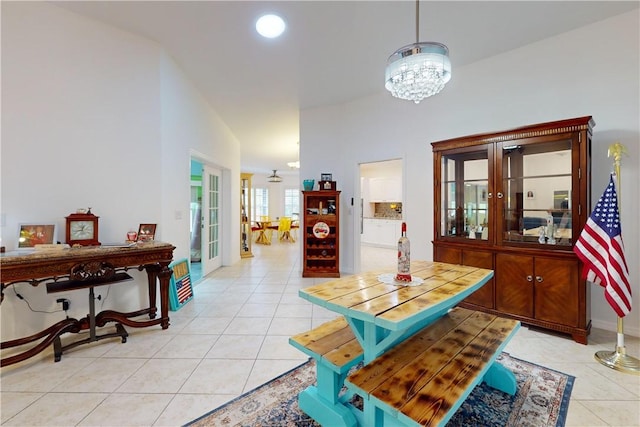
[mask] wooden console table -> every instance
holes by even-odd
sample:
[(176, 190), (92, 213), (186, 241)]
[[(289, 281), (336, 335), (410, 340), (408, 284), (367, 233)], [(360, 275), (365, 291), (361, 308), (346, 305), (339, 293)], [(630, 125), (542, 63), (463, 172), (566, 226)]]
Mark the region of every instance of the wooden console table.
[[(148, 278), (149, 307), (134, 312), (124, 313), (108, 310), (80, 319), (69, 318), (62, 320), (40, 332), (30, 336), (0, 343), (0, 349), (22, 346), (40, 340), (37, 344), (18, 354), (2, 359), (0, 366), (6, 366), (22, 361), (39, 353), (53, 343), (59, 342), (59, 336), (70, 331), (76, 333), (90, 328), (90, 324), (102, 326), (109, 322), (116, 322), (133, 327), (146, 327), (160, 324), (163, 330), (169, 327), (169, 285), (172, 272), (168, 265), (172, 262), (174, 246), (168, 243), (148, 242), (130, 247), (92, 247), (74, 248), (57, 251), (50, 251), (23, 253), (16, 252), (3, 254), (0, 258), (1, 278), (1, 302), (3, 301), (5, 288), (20, 283), (28, 283), (35, 287), (43, 283), (59, 289), (66, 286), (66, 290), (91, 288), (112, 283), (128, 269), (146, 270)], [(160, 317), (157, 319), (156, 290), (158, 281), (160, 285)], [(131, 318), (147, 314), (151, 320), (135, 320)]]

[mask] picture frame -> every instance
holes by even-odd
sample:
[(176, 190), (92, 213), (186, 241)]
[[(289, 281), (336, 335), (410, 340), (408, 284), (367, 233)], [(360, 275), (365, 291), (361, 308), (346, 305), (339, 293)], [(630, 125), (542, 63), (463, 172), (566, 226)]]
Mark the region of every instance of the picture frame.
[(320, 181), (332, 181), (332, 174), (330, 173), (321, 173), (321, 177)]
[(535, 190), (528, 190), (526, 194), (526, 199), (529, 200), (534, 200), (535, 198)]
[(157, 224), (140, 224), (137, 236), (137, 241), (143, 242), (148, 241), (153, 241), (155, 238)]
[(173, 271), (170, 280), (170, 310), (177, 311), (194, 297), (190, 274), (190, 267), (188, 259), (184, 258), (173, 262), (168, 266)]
[(19, 225), (17, 250), (27, 250), (35, 248), (36, 245), (41, 244), (57, 244), (57, 225), (53, 223), (21, 223)]

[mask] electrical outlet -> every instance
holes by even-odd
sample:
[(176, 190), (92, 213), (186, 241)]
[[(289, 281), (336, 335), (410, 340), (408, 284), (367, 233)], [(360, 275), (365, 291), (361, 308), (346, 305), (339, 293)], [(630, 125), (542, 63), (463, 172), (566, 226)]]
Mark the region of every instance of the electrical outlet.
[(55, 301), (58, 303), (62, 303), (62, 307), (64, 311), (65, 311), (69, 310), (70, 306), (70, 300), (69, 300), (65, 298), (60, 298)]

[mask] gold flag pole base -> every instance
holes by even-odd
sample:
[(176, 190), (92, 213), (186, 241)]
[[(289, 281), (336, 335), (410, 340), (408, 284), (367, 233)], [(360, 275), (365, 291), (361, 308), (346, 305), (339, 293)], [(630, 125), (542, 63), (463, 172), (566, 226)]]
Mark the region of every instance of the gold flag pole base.
[(640, 375), (640, 360), (626, 354), (625, 347), (616, 347), (616, 351), (599, 351), (595, 353), (595, 359), (607, 367), (626, 373)]

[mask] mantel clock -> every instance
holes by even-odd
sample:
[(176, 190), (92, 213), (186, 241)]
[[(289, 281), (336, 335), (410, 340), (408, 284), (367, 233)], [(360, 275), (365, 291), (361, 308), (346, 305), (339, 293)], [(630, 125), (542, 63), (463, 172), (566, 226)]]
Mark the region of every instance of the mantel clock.
[(89, 246), (98, 246), (101, 244), (98, 240), (98, 217), (91, 213), (90, 208), (89, 211), (85, 213), (73, 213), (66, 217), (66, 243), (72, 246), (76, 245)]

